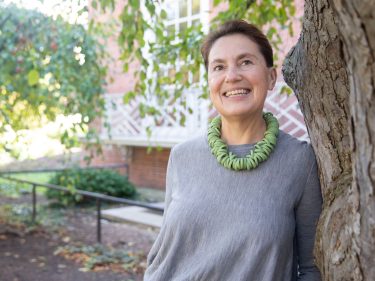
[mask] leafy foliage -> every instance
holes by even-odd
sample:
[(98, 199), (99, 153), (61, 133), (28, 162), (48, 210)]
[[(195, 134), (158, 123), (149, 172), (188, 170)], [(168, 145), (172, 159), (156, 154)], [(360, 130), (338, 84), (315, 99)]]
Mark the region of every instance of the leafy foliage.
[(109, 248), (105, 246), (99, 244), (91, 246), (92, 245), (84, 245), (78, 244), (76, 245), (68, 245), (58, 248), (55, 252), (55, 254), (61, 255), (66, 258), (75, 260), (83, 263), (83, 271), (100, 270), (106, 269), (111, 271), (124, 272), (136, 273), (142, 269), (139, 264), (143, 254), (129, 251), (122, 249), (121, 250)]
[(77, 189), (100, 193), (117, 197), (133, 197), (136, 192), (134, 185), (125, 177), (111, 170), (99, 169), (73, 169), (71, 170), (66, 170), (56, 173), (54, 177), (52, 177), (49, 183), (62, 186), (69, 188), (72, 191), (69, 193), (57, 190), (49, 189), (46, 193), (47, 198), (53, 198), (57, 199), (62, 203), (66, 205), (85, 202), (89, 199), (83, 197), (75, 192)]
[(27, 231), (32, 230), (41, 226), (45, 226), (52, 231), (57, 229), (62, 226), (65, 226), (66, 224), (65, 214), (66, 210), (59, 208), (50, 208), (47, 206), (37, 205), (37, 215), (35, 221), (32, 220), (32, 207), (30, 203), (18, 203), (15, 201), (10, 204), (1, 204), (0, 209), (0, 222), (6, 224), (23, 228)]
[[(106, 68), (102, 66), (100, 62), (105, 53), (93, 35), (88, 32), (82, 25), (66, 23), (61, 17), (53, 19), (33, 10), (27, 10), (11, 5), (6, 6), (0, 2), (0, 134), (11, 131), (18, 132), (22, 130), (40, 126), (43, 122), (56, 120), (57, 115), (69, 115), (80, 114), (81, 118), (70, 128), (64, 128), (61, 137), (62, 143), (69, 147), (76, 144), (76, 133), (86, 132), (88, 136), (94, 136), (93, 130), (88, 130), (88, 124), (103, 113), (104, 103), (102, 96), (106, 73)], [(9, 144), (0, 141), (0, 146), (9, 151)]]
[(22, 227), (28, 227), (32, 225), (32, 209), (31, 209), (29, 204), (1, 204), (0, 209), (0, 222), (3, 223), (9, 224)]
[[(175, 100), (181, 98), (184, 89), (197, 87), (201, 89), (201, 98), (208, 98), (206, 80), (202, 78), (199, 84), (195, 76), (202, 76), (203, 69), (199, 47), (205, 33), (201, 24), (193, 25), (178, 33), (168, 31), (166, 24), (167, 13), (163, 5), (163, 1), (145, 0), (142, 8), (139, 0), (128, 0), (120, 15), (121, 29), (118, 42), (122, 52), (121, 57), (124, 63), (124, 70), (128, 71), (129, 64), (135, 60), (140, 62), (142, 68), (134, 74), (138, 79), (133, 91), (127, 93), (123, 99), (126, 104), (138, 95), (142, 95), (149, 101), (157, 99), (159, 106), (166, 100), (171, 97)], [(276, 50), (282, 41), (277, 28), (288, 29), (292, 33), (292, 22), (295, 11), (294, 0), (288, 0), (275, 1), (269, 0), (261, 1), (249, 0), (213, 0), (214, 8), (222, 4), (228, 6), (209, 22), (212, 28), (229, 19), (245, 19), (260, 27), (267, 35)], [(93, 7), (102, 11), (113, 10), (115, 6), (115, 0), (92, 0)], [(160, 114), (155, 103), (148, 102), (140, 106), (141, 115), (156, 115)], [(161, 66), (170, 66), (170, 71), (162, 71)], [(180, 102), (186, 108), (186, 100), (182, 98)], [(151, 39), (146, 42), (147, 34), (152, 34)], [(185, 119), (181, 118), (183, 124)]]

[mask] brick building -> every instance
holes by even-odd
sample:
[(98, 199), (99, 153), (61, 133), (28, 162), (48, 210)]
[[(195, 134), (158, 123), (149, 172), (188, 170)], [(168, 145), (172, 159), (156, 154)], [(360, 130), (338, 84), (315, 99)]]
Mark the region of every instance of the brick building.
[[(140, 117), (138, 107), (140, 99), (135, 99), (127, 105), (123, 104), (123, 94), (133, 89), (134, 84), (133, 71), (140, 67), (136, 62), (129, 66), (129, 73), (123, 73), (121, 61), (117, 59), (120, 55), (115, 39), (106, 41), (106, 45), (114, 60), (109, 69), (109, 75), (113, 78), (106, 88), (106, 103), (108, 120), (111, 126), (111, 137), (107, 134), (105, 129), (101, 129), (101, 138), (104, 144), (104, 154), (91, 160), (93, 165), (127, 164), (126, 172), (131, 182), (140, 187), (150, 187), (164, 190), (165, 186), (165, 177), (167, 164), (171, 147), (176, 144), (194, 136), (205, 133), (207, 126), (208, 118), (214, 114), (208, 101), (198, 100), (199, 92), (192, 90), (185, 93), (188, 97), (187, 101), (194, 110), (192, 114), (185, 112), (186, 120), (186, 127), (181, 127), (178, 120), (169, 113), (170, 105), (166, 102), (167, 107), (161, 108), (163, 121), (159, 125), (154, 124), (151, 137), (146, 133), (146, 127), (150, 125), (150, 120)], [(303, 140), (308, 138), (302, 115), (299, 110), (297, 101), (294, 95), (288, 96), (279, 94), (281, 88), (284, 84), (279, 68), (278, 71), (278, 83), (273, 92), (268, 95), (265, 106), (266, 111), (271, 111), (278, 117), (281, 129)], [(192, 25), (196, 21), (200, 21), (208, 32), (210, 19), (214, 17), (220, 9), (225, 9), (223, 5), (212, 10), (214, 0), (182, 0), (176, 1), (166, 0), (166, 9), (169, 16), (166, 24), (174, 28), (177, 32), (181, 29)], [(297, 41), (297, 36), (291, 38), (286, 31), (280, 31), (285, 39), (281, 48), (285, 53), (279, 53), (280, 58), (285, 57), (286, 53)], [(300, 28), (298, 18), (303, 14), (303, 1), (296, 1), (297, 13), (295, 24), (295, 35), (299, 34)], [(118, 14), (121, 10), (123, 4), (119, 4), (114, 14)], [(280, 66), (282, 62), (276, 62)], [(182, 107), (176, 110), (184, 110)]]

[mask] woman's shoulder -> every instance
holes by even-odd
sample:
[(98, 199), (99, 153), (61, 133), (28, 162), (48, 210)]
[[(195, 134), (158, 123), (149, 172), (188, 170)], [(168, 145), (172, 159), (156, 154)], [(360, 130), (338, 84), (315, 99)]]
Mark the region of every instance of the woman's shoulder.
[(171, 151), (171, 157), (175, 163), (195, 163), (198, 161), (205, 161), (211, 155), (206, 136), (204, 134), (199, 136), (195, 137), (178, 144), (173, 147)]
[(178, 144), (177, 144), (172, 148), (172, 152), (171, 153), (179, 155), (189, 153), (187, 154), (195, 153), (199, 153), (207, 149), (208, 147), (207, 141), (205, 135), (200, 135), (195, 137)]

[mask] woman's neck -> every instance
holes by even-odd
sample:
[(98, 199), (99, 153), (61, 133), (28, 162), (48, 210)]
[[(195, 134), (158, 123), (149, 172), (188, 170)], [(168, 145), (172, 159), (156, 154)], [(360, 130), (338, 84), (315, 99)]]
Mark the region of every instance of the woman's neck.
[(227, 119), (222, 116), (221, 137), (228, 145), (253, 144), (263, 139), (266, 128), (266, 124), (261, 113), (261, 115), (253, 116), (251, 118), (241, 119), (235, 118)]

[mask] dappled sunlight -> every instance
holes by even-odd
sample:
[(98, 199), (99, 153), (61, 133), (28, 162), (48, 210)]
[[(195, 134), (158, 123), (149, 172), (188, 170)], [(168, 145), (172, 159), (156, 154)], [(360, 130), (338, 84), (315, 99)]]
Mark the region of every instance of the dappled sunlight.
[(54, 19), (60, 16), (66, 21), (72, 24), (76, 23), (86, 25), (88, 22), (88, 12), (84, 9), (87, 4), (87, 0), (75, 1), (47, 0), (43, 1), (44, 0), (3, 0), (5, 5), (10, 4), (15, 4), (20, 7), (28, 9), (32, 9), (37, 10), (49, 16), (52, 16)]
[[(47, 156), (52, 156), (61, 154), (67, 151), (65, 147), (61, 144), (60, 137), (61, 132), (71, 129), (75, 123), (80, 122), (81, 118), (82, 117), (78, 114), (66, 117), (62, 115), (58, 115), (55, 122), (47, 122), (43, 127), (26, 130), (22, 130), (16, 133), (8, 125), (6, 131), (2, 137), (5, 141), (5, 142), (12, 143), (11, 147), (19, 154), (18, 160), (21, 161), (27, 159), (35, 159)], [(5, 152), (1, 152), (0, 155), (0, 160), (3, 165), (16, 160), (12, 156)], [(73, 148), (73, 152), (77, 152), (81, 149), (78, 147)]]

